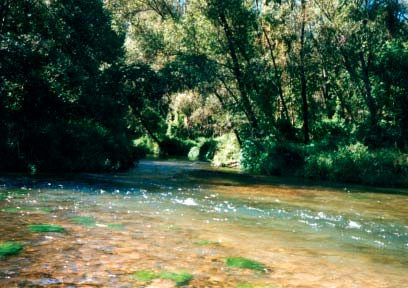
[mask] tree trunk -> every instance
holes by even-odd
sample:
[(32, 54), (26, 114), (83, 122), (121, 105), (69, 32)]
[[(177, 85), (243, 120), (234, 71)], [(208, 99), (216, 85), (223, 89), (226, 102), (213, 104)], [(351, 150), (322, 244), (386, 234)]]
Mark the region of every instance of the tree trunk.
[(149, 126), (145, 121), (141, 113), (135, 109), (134, 108), (134, 113), (138, 118), (143, 127), (149, 135), (153, 140), (153, 141), (157, 143), (160, 148), (162, 148), (162, 144), (161, 142), (149, 127)]
[[(223, 100), (222, 96), (216, 91), (214, 91), (215, 96), (216, 96), (220, 103), (222, 108), (226, 111), (228, 111), (227, 106)], [(242, 142), (241, 138), (237, 129), (235, 128), (233, 123), (231, 123), (232, 130), (234, 133), (236, 137), (240, 148), (242, 147)]]
[(303, 121), (304, 141), (307, 145), (310, 141), (309, 122), (307, 94), (307, 81), (305, 71), (305, 50), (304, 46), (305, 42), (305, 32), (306, 10), (306, 5), (305, 0), (302, 0), (301, 2), (302, 14), (301, 31), (300, 46), (301, 44), (300, 51), (300, 73), (301, 89), (302, 107), (303, 117)]
[(284, 97), (282, 85), (281, 73), (278, 68), (276, 63), (275, 56), (273, 50), (272, 44), (267, 33), (263, 27), (263, 32), (266, 39), (272, 60), (275, 73), (276, 77), (275, 75), (278, 90), (280, 99), (281, 99), (284, 115), (287, 121), (292, 125), (291, 121), (290, 121), (288, 109)]
[(371, 123), (372, 127), (376, 127), (377, 125), (377, 106), (374, 99), (372, 95), (372, 90), (371, 83), (369, 77), (369, 68), (365, 59), (363, 52), (360, 52), (360, 57), (362, 68), (362, 79), (364, 83), (365, 91), (365, 97), (368, 108), (370, 112)]
[(219, 18), (223, 27), (227, 40), (230, 54), (233, 64), (233, 71), (236, 78), (241, 95), (241, 101), (243, 106), (243, 110), (249, 122), (255, 133), (258, 133), (258, 124), (249, 99), (248, 93), (243, 77), (240, 67), (235, 47), (232, 33), (226, 18), (224, 12), (220, 12)]

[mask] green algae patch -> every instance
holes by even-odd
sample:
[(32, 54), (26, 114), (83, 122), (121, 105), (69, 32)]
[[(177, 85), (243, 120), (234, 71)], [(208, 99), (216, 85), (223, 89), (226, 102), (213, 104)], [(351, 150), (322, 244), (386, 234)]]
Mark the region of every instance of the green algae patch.
[(240, 283), (236, 285), (235, 288), (255, 288), (255, 286), (249, 283)]
[(14, 213), (20, 213), (22, 211), (21, 208), (13, 207), (7, 207), (0, 209), (1, 212)]
[(25, 197), (28, 193), (30, 191), (26, 190), (22, 189), (23, 190), (12, 190), (4, 191), (0, 193), (0, 200), (10, 199), (21, 198)]
[(212, 245), (220, 245), (220, 243), (216, 241), (214, 241), (203, 239), (205, 240), (199, 240), (194, 242), (194, 244), (203, 246)]
[(360, 200), (367, 200), (371, 198), (365, 195), (357, 194), (352, 194), (349, 196), (351, 199)]
[(181, 286), (186, 285), (191, 281), (193, 277), (191, 273), (185, 272), (178, 272), (180, 273), (164, 271), (158, 273), (148, 270), (141, 270), (134, 273), (133, 276), (137, 281), (144, 282), (149, 282), (155, 279), (159, 279), (170, 280), (174, 282), (177, 286)]
[(8, 196), (7, 193), (1, 192), (0, 193), (0, 201), (6, 200)]
[(182, 230), (181, 227), (174, 225), (170, 225), (166, 226), (163, 226), (163, 229), (166, 230), (180, 231)]
[(28, 227), (31, 232), (36, 233), (43, 233), (52, 232), (61, 233), (65, 233), (65, 229), (62, 227), (57, 225), (45, 224), (35, 224), (33, 225), (29, 225)]
[(152, 271), (146, 270), (141, 270), (134, 273), (133, 276), (137, 281), (144, 282), (149, 282), (155, 279), (159, 278), (157, 273), (156, 273)]
[(178, 273), (174, 272), (163, 272), (159, 273), (159, 278), (162, 279), (166, 279), (171, 280), (175, 282), (177, 286), (187, 285), (192, 279), (193, 277), (190, 273), (186, 272), (182, 272)]
[(47, 214), (52, 212), (53, 211), (51, 208), (47, 207), (7, 207), (0, 209), (1, 212), (15, 213), (28, 212), (32, 212), (47, 213)]
[(225, 264), (229, 267), (239, 268), (248, 269), (264, 272), (266, 270), (266, 266), (263, 264), (259, 262), (249, 259), (242, 257), (228, 257), (225, 262)]
[(48, 213), (48, 214), (53, 212), (53, 209), (49, 207), (31, 207), (34, 208), (29, 211), (39, 211), (44, 213)]
[(92, 217), (75, 217), (70, 219), (70, 221), (74, 223), (79, 224), (90, 227), (96, 226), (96, 219)]
[(116, 223), (108, 223), (107, 226), (108, 229), (115, 230), (125, 230), (126, 226), (125, 228), (125, 225)]
[(247, 283), (239, 283), (234, 287), (237, 288), (275, 288), (278, 286), (271, 285), (267, 284), (269, 285), (263, 285)]
[(24, 246), (24, 245), (18, 242), (8, 241), (10, 242), (0, 242), (0, 258), (5, 256), (16, 255), (20, 253), (23, 250)]

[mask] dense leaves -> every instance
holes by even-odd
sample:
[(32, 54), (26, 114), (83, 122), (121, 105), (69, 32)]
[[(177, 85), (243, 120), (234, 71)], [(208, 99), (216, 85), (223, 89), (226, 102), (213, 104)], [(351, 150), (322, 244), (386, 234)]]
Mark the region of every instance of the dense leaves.
[[(116, 19), (129, 23), (127, 47), (129, 61), (139, 61), (152, 64), (159, 73), (164, 86), (161, 112), (154, 115), (161, 124), (158, 128), (153, 120), (150, 126), (159, 144), (166, 139), (176, 138), (181, 148), (189, 138), (196, 143), (189, 155), (194, 159), (204, 154), (199, 151), (206, 141), (215, 141), (214, 160), (226, 144), (215, 140), (224, 135), (233, 135), (241, 150), (241, 164), (249, 170), (268, 174), (293, 175), (361, 183), (378, 184), (375, 180), (386, 185), (405, 185), (400, 180), (407, 176), (404, 161), (408, 146), (406, 109), (407, 97), (406, 55), (407, 51), (407, 7), (404, 1), (270, 1), (220, 0), (202, 1), (191, 0), (179, 2), (165, 2), (176, 9), (181, 2), (184, 11), (176, 17), (163, 17), (159, 11), (143, 10), (144, 5), (126, 1), (125, 10), (136, 12)], [(367, 171), (347, 176), (352, 166)], [(396, 177), (378, 177), (387, 168)]]
[(138, 152), (184, 156), (218, 162), (222, 159), (256, 172), (373, 184), (406, 185), (402, 179), (408, 175), (406, 156), (408, 149), (408, 74), (408, 41), (407, 6), (405, 1), (318, 1), (187, 0), (179, 1), (78, 0), (20, 1), (7, 0), (0, 4), (0, 94), (0, 133), (5, 136), (0, 140), (0, 167), (4, 169), (59, 170), (100, 170), (126, 168), (132, 164)]
[(103, 8), (100, 0), (37, 1), (25, 0), (23, 1), (6, 1), (1, 5), (0, 64), (1, 137), (0, 144), (0, 168), (5, 169), (30, 170), (34, 172), (38, 170), (67, 171), (113, 169), (128, 167), (133, 163), (134, 157), (131, 145), (131, 140), (126, 121), (127, 105), (120, 92), (120, 88), (117, 83), (114, 66), (118, 64), (123, 53), (122, 46), (124, 39), (112, 30), (109, 16)]

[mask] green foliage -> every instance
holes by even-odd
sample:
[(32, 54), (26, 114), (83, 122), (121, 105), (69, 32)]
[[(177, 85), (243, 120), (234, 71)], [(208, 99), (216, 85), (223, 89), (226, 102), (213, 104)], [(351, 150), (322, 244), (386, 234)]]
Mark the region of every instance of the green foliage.
[(319, 146), (318, 149), (335, 149), (339, 145), (344, 142), (349, 142), (356, 137), (355, 134), (356, 134), (352, 127), (345, 122), (344, 119), (340, 119), (336, 114), (332, 119), (323, 119), (315, 123), (312, 128), (313, 141)]
[(264, 272), (266, 268), (267, 267), (263, 264), (259, 262), (249, 259), (242, 257), (228, 257), (225, 262), (226, 265), (230, 267), (239, 268), (249, 269)]
[(32, 224), (34, 225), (29, 225), (28, 227), (31, 232), (38, 233), (54, 232), (57, 233), (64, 233), (66, 232), (64, 228), (60, 226), (56, 225), (46, 224)]
[(242, 164), (245, 169), (257, 173), (261, 173), (271, 175), (295, 175), (303, 167), (304, 161), (304, 152), (302, 146), (294, 143), (276, 142), (268, 138), (261, 140), (246, 141), (242, 148), (242, 153), (243, 157)]
[(160, 148), (160, 152), (161, 156), (181, 156), (186, 157), (188, 154), (191, 148), (194, 144), (194, 142), (187, 140), (183, 140), (178, 138), (165, 136), (160, 142), (159, 146)]
[(110, 130), (93, 120), (78, 120), (58, 123), (51, 123), (41, 129), (45, 132), (33, 135), (30, 143), (36, 151), (36, 156), (38, 159), (35, 164), (39, 170), (66, 171), (92, 171), (115, 170), (130, 166), (133, 158), (133, 148), (128, 146), (127, 140), (116, 137)]
[(14, 242), (10, 241), (8, 242), (0, 242), (0, 258), (5, 256), (16, 255), (20, 253), (23, 250), (24, 246), (24, 245), (18, 242)]
[(200, 138), (197, 145), (191, 148), (188, 154), (188, 158), (191, 160), (210, 161), (212, 160), (216, 151), (218, 143), (216, 140), (212, 139)]
[(212, 164), (217, 167), (222, 166), (239, 166), (239, 163), (241, 155), (240, 147), (237, 141), (236, 136), (232, 133), (228, 133), (216, 138), (217, 144), (214, 156), (212, 160)]
[[(402, 16), (407, 10), (406, 2), (378, 1), (364, 5), (356, 1), (243, 1), (239, 0), (183, 1), (105, 1), (93, 0), (41, 1), (28, 0), (24, 1), (7, 1), (1, 5), (0, 38), (0, 170), (14, 170), (35, 173), (46, 171), (107, 171), (130, 168), (137, 159), (149, 154), (160, 156), (187, 156), (191, 159), (210, 160), (217, 166), (241, 163), (248, 171), (276, 175), (304, 175), (312, 178), (370, 184), (405, 185), (406, 165), (400, 163), (408, 149), (408, 74), (408, 60), (407, 26)], [(104, 9), (103, 2), (114, 18)]]
[(2, 9), (1, 37), (0, 39), (2, 64), (0, 68), (0, 132), (3, 136), (0, 140), (0, 169), (25, 171), (33, 173), (44, 171), (90, 171), (113, 170), (130, 167), (137, 156), (133, 150), (127, 117), (128, 110), (121, 85), (116, 67), (120, 64), (120, 57), (124, 55), (122, 48), (124, 37), (112, 31), (110, 17), (103, 8), (101, 1), (95, 0), (88, 1), (70, 0), (63, 3), (54, 0), (47, 4), (36, 1), (8, 1)]
[(206, 161), (213, 159), (214, 156), (218, 145), (217, 141), (212, 139), (208, 139), (205, 141), (203, 141), (200, 147), (199, 160), (208, 160)]
[(199, 159), (200, 149), (199, 147), (195, 146), (191, 148), (188, 154), (188, 159), (194, 161)]
[(166, 85), (168, 91), (175, 92), (184, 91), (196, 88), (214, 81), (216, 76), (214, 72), (217, 71), (216, 63), (210, 59), (205, 55), (198, 55), (180, 54), (182, 55), (177, 55), (175, 59), (160, 70), (160, 73), (165, 81), (169, 81)]
[(193, 277), (190, 273), (184, 272), (177, 273), (175, 272), (167, 272), (167, 271), (156, 273), (152, 271), (146, 270), (141, 270), (136, 272), (132, 275), (136, 278), (135, 279), (141, 282), (149, 282), (155, 279), (166, 279), (171, 280), (175, 282), (177, 286), (181, 286), (186, 285), (191, 281)]
[(135, 140), (134, 143), (135, 147), (139, 150), (141, 155), (145, 156), (147, 155), (151, 155), (158, 156), (160, 152), (160, 149), (158, 145), (152, 138), (146, 135), (143, 136)]
[(308, 156), (305, 161), (306, 162), (304, 170), (305, 176), (310, 178), (353, 183), (358, 183), (371, 185), (394, 186), (408, 186), (407, 178), (408, 174), (408, 163), (406, 159), (406, 155), (396, 151), (385, 149), (374, 150), (370, 151), (367, 146), (358, 142), (351, 145), (339, 147), (337, 150), (318, 153)]

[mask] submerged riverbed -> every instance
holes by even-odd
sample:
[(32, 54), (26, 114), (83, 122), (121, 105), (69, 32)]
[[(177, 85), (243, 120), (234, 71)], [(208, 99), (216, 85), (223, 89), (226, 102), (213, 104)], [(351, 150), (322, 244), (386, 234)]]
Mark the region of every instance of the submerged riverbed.
[[(346, 187), (334, 188), (283, 184), (272, 178), (243, 175), (235, 171), (211, 168), (206, 164), (190, 162), (142, 161), (137, 168), (125, 173), (109, 174), (84, 174), (76, 177), (40, 178), (0, 177), (0, 241), (17, 241), (25, 246), (19, 254), (0, 257), (0, 287), (174, 287), (176, 282), (169, 279), (142, 279), (134, 274), (139, 271), (164, 272), (189, 272), (192, 276), (188, 287), (406, 287), (408, 280), (408, 196)], [(227, 266), (225, 260), (232, 256), (244, 257), (263, 263), (266, 268), (260, 271)], [(35, 224), (50, 224), (62, 226), (64, 232), (36, 233), (29, 229)]]

